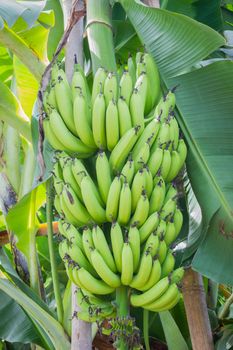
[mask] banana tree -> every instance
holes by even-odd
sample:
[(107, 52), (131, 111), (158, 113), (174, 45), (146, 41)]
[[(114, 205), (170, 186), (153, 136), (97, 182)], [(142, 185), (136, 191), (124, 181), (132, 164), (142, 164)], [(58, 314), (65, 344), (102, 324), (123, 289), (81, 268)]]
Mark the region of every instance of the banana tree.
[[(74, 16), (84, 12), (81, 4), (52, 1), (12, 2), (2, 1), (0, 8), (0, 59), (3, 64), (0, 73), (1, 94), (0, 98), (1, 142), (1, 188), (0, 193), (2, 213), (1, 220), (2, 232), (7, 228), (10, 244), (1, 249), (1, 277), (0, 281), (1, 297), (13, 314), (16, 307), (20, 316), (15, 320), (29, 330), (28, 337), (19, 331), (15, 336), (5, 327), (1, 327), (0, 337), (10, 342), (34, 343), (47, 349), (70, 349), (71, 305), (71, 287), (67, 280), (64, 267), (57, 253), (57, 241), (52, 231), (56, 231), (56, 225), (51, 223), (57, 219), (52, 213), (53, 207), (50, 175), (53, 150), (46, 142), (43, 151), (44, 163), (41, 159), (41, 136), (38, 131), (40, 106), (37, 96), (44, 70), (52, 59), (64, 30), (62, 23), (71, 23), (71, 32), (65, 49), (66, 55), (65, 63), (68, 76), (72, 76), (71, 62), (75, 53), (81, 65), (84, 56), (86, 72), (95, 71), (101, 66), (115, 71), (119, 62), (125, 62), (129, 53), (133, 54), (142, 47), (152, 54), (158, 66), (164, 91), (178, 85), (176, 92), (176, 115), (189, 148), (187, 163), (186, 197), (182, 204), (187, 213), (181, 242), (177, 242), (177, 250), (183, 262), (215, 282), (232, 285), (231, 257), (232, 205), (232, 137), (233, 131), (231, 122), (233, 69), (230, 60), (231, 32), (223, 32), (226, 24), (221, 17), (228, 15), (227, 26), (232, 16), (230, 4), (220, 8), (220, 1), (209, 2), (193, 1), (189, 3), (173, 1), (161, 1), (161, 8), (151, 8), (139, 1), (128, 0), (112, 1), (104, 0), (97, 3), (89, 0), (86, 5), (87, 37), (82, 45), (83, 16), (77, 23), (68, 20), (72, 8)], [(161, 315), (161, 319), (154, 315), (135, 314), (138, 324), (143, 323), (145, 344), (149, 350), (148, 333), (166, 341), (170, 349), (187, 349), (191, 337), (185, 329), (188, 321), (176, 310), (183, 307), (182, 301), (173, 312)], [(88, 344), (79, 348), (90, 348), (91, 329), (88, 324), (80, 322), (78, 328), (89, 333)], [(72, 345), (75, 349), (77, 323), (73, 317), (72, 326)], [(42, 232), (47, 217), (47, 237), (38, 237), (38, 233)], [(46, 165), (46, 172), (41, 177), (41, 166)], [(2, 309), (2, 319), (11, 319)], [(47, 204), (44, 181), (47, 181)], [(205, 15), (205, 6), (208, 6), (209, 16)], [(63, 45), (69, 33), (65, 31)], [(59, 55), (61, 61), (64, 57), (63, 50)], [(184, 322), (179, 324), (179, 317)]]

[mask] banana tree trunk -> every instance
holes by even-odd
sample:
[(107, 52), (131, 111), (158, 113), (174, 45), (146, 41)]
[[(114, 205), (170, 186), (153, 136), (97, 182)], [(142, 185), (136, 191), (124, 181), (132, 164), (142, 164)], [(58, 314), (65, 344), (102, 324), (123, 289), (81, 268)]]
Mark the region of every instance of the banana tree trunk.
[(214, 348), (213, 340), (208, 313), (204, 288), (202, 279), (201, 275), (190, 268), (186, 270), (183, 280), (183, 284), (182, 289), (184, 300), (185, 307), (188, 323), (191, 339), (193, 350), (213, 350)]
[[(92, 350), (92, 328), (91, 324), (78, 319), (75, 315), (77, 314), (80, 309), (77, 304), (76, 297), (77, 287), (72, 283), (72, 312), (71, 339), (71, 350)], [(66, 49), (65, 68), (67, 77), (69, 82), (71, 82), (72, 77), (74, 69), (75, 56), (79, 64), (83, 65), (83, 40), (84, 22), (83, 17), (74, 25), (71, 31), (66, 45)], [(74, 1), (70, 0), (63, 0), (63, 5), (64, 21), (65, 27), (69, 20), (70, 12)], [(83, 0), (78, 0), (75, 7), (75, 11), (82, 11), (85, 6)]]

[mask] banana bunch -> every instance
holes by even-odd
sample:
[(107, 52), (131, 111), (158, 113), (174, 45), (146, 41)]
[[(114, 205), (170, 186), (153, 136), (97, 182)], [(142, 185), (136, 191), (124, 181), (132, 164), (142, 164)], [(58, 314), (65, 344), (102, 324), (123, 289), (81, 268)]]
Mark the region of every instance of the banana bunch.
[[(70, 86), (63, 71), (56, 65), (53, 69), (50, 89), (45, 95), (44, 105), (47, 116), (44, 120), (45, 135), (56, 151), (53, 172), (55, 195), (54, 206), (60, 217), (59, 228), (62, 238), (59, 248), (60, 255), (64, 262), (68, 276), (78, 287), (77, 297), (79, 305), (83, 306), (78, 317), (89, 322), (114, 317), (116, 310), (113, 302), (115, 290), (122, 285), (130, 287), (130, 305), (158, 312), (174, 307), (180, 298), (179, 284), (183, 275), (183, 268), (175, 268), (175, 259), (172, 249), (172, 245), (180, 233), (183, 222), (182, 213), (178, 206), (179, 194), (174, 181), (183, 167), (187, 153), (187, 148), (180, 134), (174, 111), (176, 100), (173, 88), (161, 97), (159, 74), (156, 65), (149, 54), (137, 53), (136, 60), (129, 56), (126, 70), (121, 70), (120, 75), (99, 68), (94, 77), (91, 94), (83, 71), (77, 66)], [(107, 297), (110, 301), (102, 300), (101, 295)]]

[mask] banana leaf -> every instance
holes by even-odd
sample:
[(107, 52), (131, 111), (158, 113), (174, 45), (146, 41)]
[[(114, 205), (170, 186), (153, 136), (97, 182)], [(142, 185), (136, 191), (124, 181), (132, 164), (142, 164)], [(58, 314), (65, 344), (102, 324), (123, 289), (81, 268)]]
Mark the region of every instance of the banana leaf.
[(232, 262), (233, 240), (232, 236), (233, 228), (233, 217), (232, 213), (233, 203), (233, 120), (232, 116), (233, 104), (233, 64), (229, 61), (217, 62), (167, 81), (167, 86), (170, 87), (179, 84), (177, 91), (177, 105), (179, 114), (178, 119), (189, 146), (187, 162), (187, 168), (193, 189), (201, 208), (202, 214), (202, 240), (194, 257), (192, 264), (193, 268), (202, 274), (219, 283), (233, 284)]
[(173, 13), (169, 11), (155, 8), (150, 8), (142, 5), (139, 1), (129, 0), (119, 0), (126, 12), (138, 35), (145, 47), (153, 56), (158, 66), (163, 77), (170, 77), (175, 76), (184, 72), (196, 63), (207, 56), (225, 43), (224, 38), (211, 28), (188, 17), (181, 14)]

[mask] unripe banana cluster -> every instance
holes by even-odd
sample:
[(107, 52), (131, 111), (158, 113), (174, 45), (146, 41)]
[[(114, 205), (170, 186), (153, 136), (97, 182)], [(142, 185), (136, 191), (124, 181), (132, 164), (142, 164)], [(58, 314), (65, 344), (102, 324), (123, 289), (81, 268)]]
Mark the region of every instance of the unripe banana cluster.
[[(177, 206), (177, 189), (172, 182), (179, 173), (184, 164), (187, 152), (184, 140), (180, 138), (178, 124), (174, 116), (175, 96), (172, 90), (162, 97), (157, 67), (149, 54), (137, 53), (136, 64), (131, 56), (128, 61), (128, 67), (119, 80), (116, 74), (107, 72), (101, 68), (95, 73), (91, 95), (82, 69), (78, 65), (70, 86), (63, 71), (57, 67), (53, 68), (50, 92), (46, 93), (44, 103), (47, 116), (44, 122), (45, 135), (50, 143), (57, 151), (54, 167), (55, 207), (60, 216), (59, 229), (63, 237), (59, 247), (61, 257), (64, 261), (69, 278), (79, 287), (77, 297), (84, 310), (78, 317), (91, 321), (114, 316), (115, 306), (113, 302), (115, 289), (123, 285), (131, 287), (130, 303), (134, 306), (138, 306), (154, 311), (160, 311), (172, 308), (179, 301), (180, 293), (177, 285), (183, 277), (183, 268), (175, 269), (175, 259), (170, 246), (176, 239), (182, 227), (183, 219), (181, 211)], [(109, 301), (101, 300), (101, 295), (109, 296)]]

